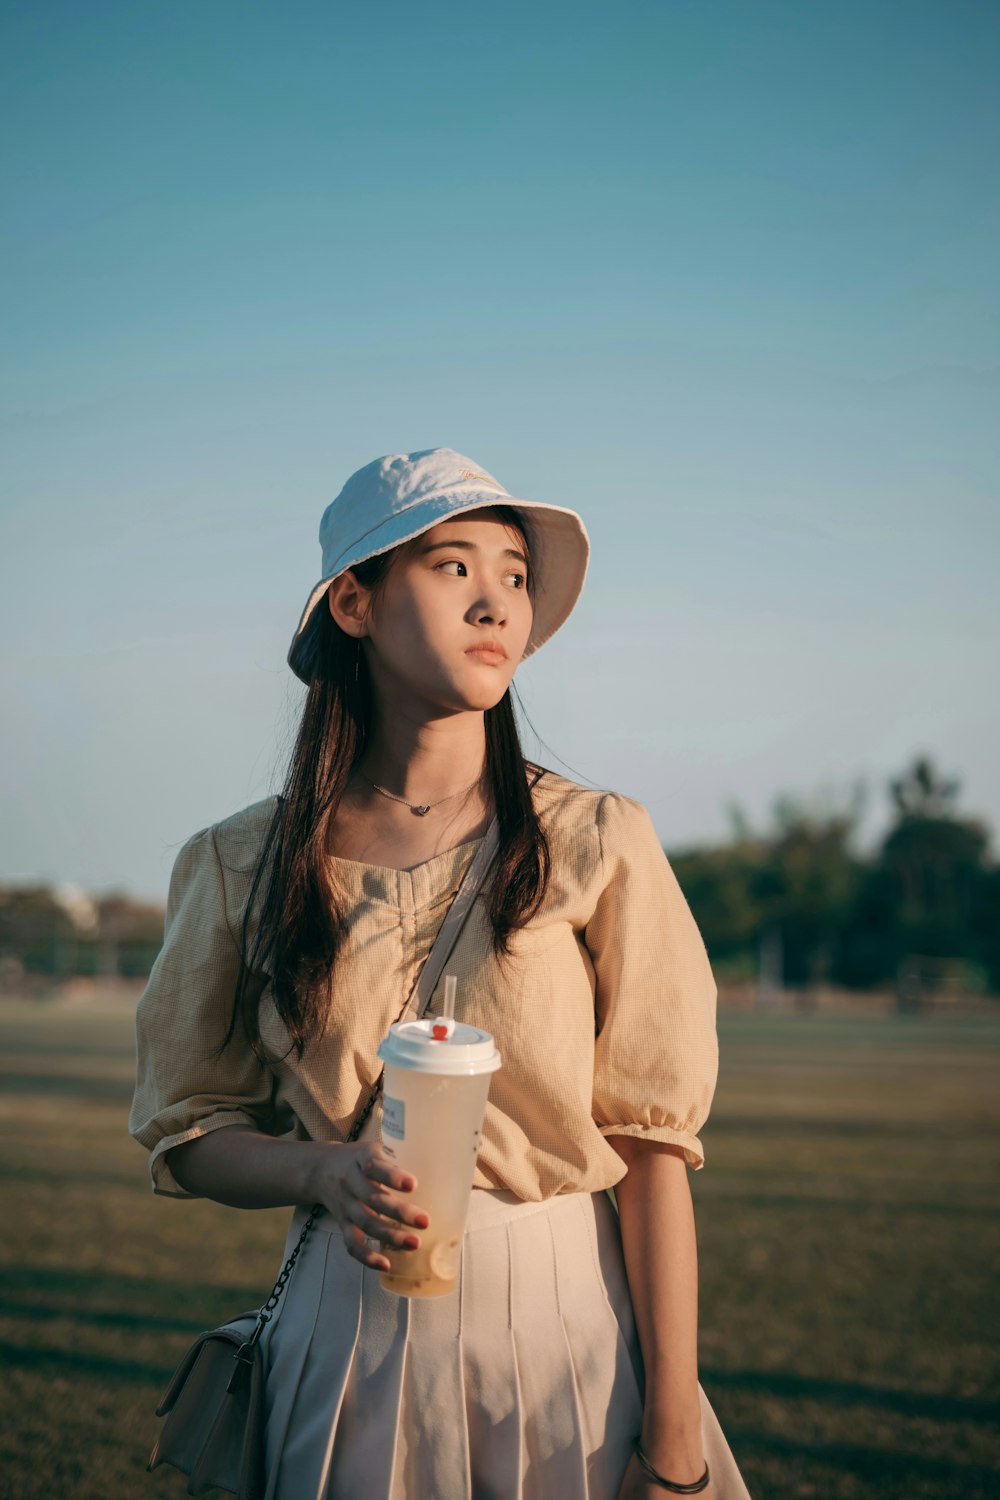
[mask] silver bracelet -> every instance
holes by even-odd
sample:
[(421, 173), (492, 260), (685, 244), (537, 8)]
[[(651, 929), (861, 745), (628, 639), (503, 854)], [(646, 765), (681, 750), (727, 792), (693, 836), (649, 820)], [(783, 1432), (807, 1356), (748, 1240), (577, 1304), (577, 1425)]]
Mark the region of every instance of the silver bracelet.
[(643, 1452), (639, 1440), (635, 1442), (635, 1452), (641, 1466), (659, 1486), (674, 1493), (683, 1494), (689, 1494), (698, 1493), (706, 1489), (710, 1480), (708, 1464), (698, 1480), (687, 1483), (679, 1483), (668, 1479), (656, 1470)]

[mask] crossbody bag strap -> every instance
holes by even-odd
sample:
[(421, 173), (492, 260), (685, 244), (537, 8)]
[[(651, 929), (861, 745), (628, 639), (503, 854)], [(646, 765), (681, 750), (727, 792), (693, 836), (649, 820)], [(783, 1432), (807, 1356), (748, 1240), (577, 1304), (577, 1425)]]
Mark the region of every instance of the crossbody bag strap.
[(499, 836), (498, 821), (494, 818), (453, 900), (433, 946), (423, 966), (411, 996), (401, 1016), (401, 1020), (420, 1019), (427, 1011), (443, 971), (498, 848)]
[[(422, 1017), (429, 1005), (441, 975), (498, 848), (499, 840), (498, 819), (494, 817), (481, 844), (467, 870), (410, 995), (397, 1020)], [(236, 1352), (236, 1359), (248, 1365), (254, 1357), (254, 1346), (271, 1318), (309, 1233), (326, 1210), (322, 1203), (314, 1205), (268, 1299), (258, 1312), (256, 1325), (250, 1337)], [(385, 1070), (381, 1070), (344, 1143), (351, 1143), (357, 1140), (381, 1092)]]

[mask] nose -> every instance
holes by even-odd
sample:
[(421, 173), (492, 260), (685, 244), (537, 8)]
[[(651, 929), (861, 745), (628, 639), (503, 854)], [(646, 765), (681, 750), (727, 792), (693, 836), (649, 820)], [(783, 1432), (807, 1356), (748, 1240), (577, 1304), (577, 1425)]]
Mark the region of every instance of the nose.
[(494, 626), (502, 629), (506, 625), (508, 613), (506, 599), (501, 585), (484, 585), (481, 595), (470, 607), (467, 618), (473, 623)]

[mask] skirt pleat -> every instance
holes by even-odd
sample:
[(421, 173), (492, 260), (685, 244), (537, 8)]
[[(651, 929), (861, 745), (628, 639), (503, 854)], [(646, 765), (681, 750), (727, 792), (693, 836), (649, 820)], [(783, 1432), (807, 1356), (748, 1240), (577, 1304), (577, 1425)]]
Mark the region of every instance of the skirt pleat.
[(462, 1337), (466, 1380), (465, 1409), (470, 1449), (477, 1457), (476, 1500), (504, 1500), (519, 1496), (524, 1462), (524, 1407), (511, 1317), (509, 1228), (502, 1224), (500, 1232), (486, 1233), (467, 1230), (463, 1245), (460, 1292), (463, 1316)]
[[(353, 1367), (337, 1425), (335, 1450), (331, 1452), (329, 1484), (323, 1494), (393, 1495), (394, 1437), (402, 1407), (410, 1310), (404, 1299), (374, 1295), (381, 1290), (372, 1274), (353, 1261), (359, 1274), (359, 1327), (365, 1331), (355, 1347)], [(334, 1249), (341, 1260), (351, 1262), (341, 1241)], [(385, 1423), (371, 1421), (373, 1411), (386, 1413)]]
[[(361, 1329), (361, 1284), (365, 1269), (344, 1251), (343, 1264), (336, 1254), (338, 1244), (330, 1233), (312, 1233), (304, 1246), (266, 1336), (265, 1437), (267, 1476), (265, 1500), (283, 1500), (294, 1495), (300, 1500), (326, 1500), (330, 1455)], [(298, 1239), (306, 1215), (298, 1209), (286, 1242), (285, 1259)]]
[(523, 1407), (524, 1463), (517, 1495), (586, 1495), (587, 1432), (580, 1408), (579, 1391), (560, 1310), (559, 1281), (551, 1228), (552, 1212), (537, 1212), (508, 1226), (511, 1310)]
[[(568, 1194), (540, 1203), (524, 1203), (508, 1192), (473, 1190), (455, 1293), (435, 1299), (404, 1299), (382, 1289), (378, 1275), (349, 1256), (339, 1227), (323, 1217), (307, 1241), (264, 1341), (267, 1365), (266, 1500), (564, 1500), (615, 1500), (642, 1420), (642, 1362), (614, 1208), (606, 1194)], [(750, 1500), (714, 1412), (699, 1385), (704, 1443), (716, 1500)], [(290, 1225), (286, 1255), (298, 1237), (306, 1210), (298, 1209)]]
[(470, 1494), (470, 1460), (465, 1413), (465, 1400), (458, 1295), (434, 1299), (397, 1299), (407, 1304), (409, 1315), (409, 1335), (406, 1347), (403, 1390), (396, 1430), (396, 1448), (391, 1500), (407, 1500), (414, 1496), (452, 1495), (463, 1496)]
[[(614, 1493), (628, 1462), (642, 1416), (641, 1374), (637, 1374), (639, 1347), (629, 1296), (620, 1301), (623, 1323), (615, 1316), (600, 1269), (597, 1247), (598, 1230), (618, 1232), (616, 1214), (607, 1201), (593, 1205), (585, 1195), (575, 1194), (566, 1201), (576, 1223), (567, 1225), (577, 1239), (582, 1265), (577, 1274), (567, 1275), (565, 1265), (557, 1260), (559, 1309), (575, 1380), (576, 1401), (584, 1434), (583, 1452), (587, 1455), (586, 1482), (577, 1493), (600, 1495)], [(625, 1420), (612, 1420), (617, 1411), (622, 1411)]]

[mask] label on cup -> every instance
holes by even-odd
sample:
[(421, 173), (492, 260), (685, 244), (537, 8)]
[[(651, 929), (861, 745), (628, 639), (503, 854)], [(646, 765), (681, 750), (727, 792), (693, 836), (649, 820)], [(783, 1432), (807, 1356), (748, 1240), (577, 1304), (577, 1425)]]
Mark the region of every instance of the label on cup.
[(398, 1140), (403, 1140), (405, 1136), (405, 1101), (384, 1095), (383, 1100), (383, 1112), (382, 1129), (384, 1134)]

